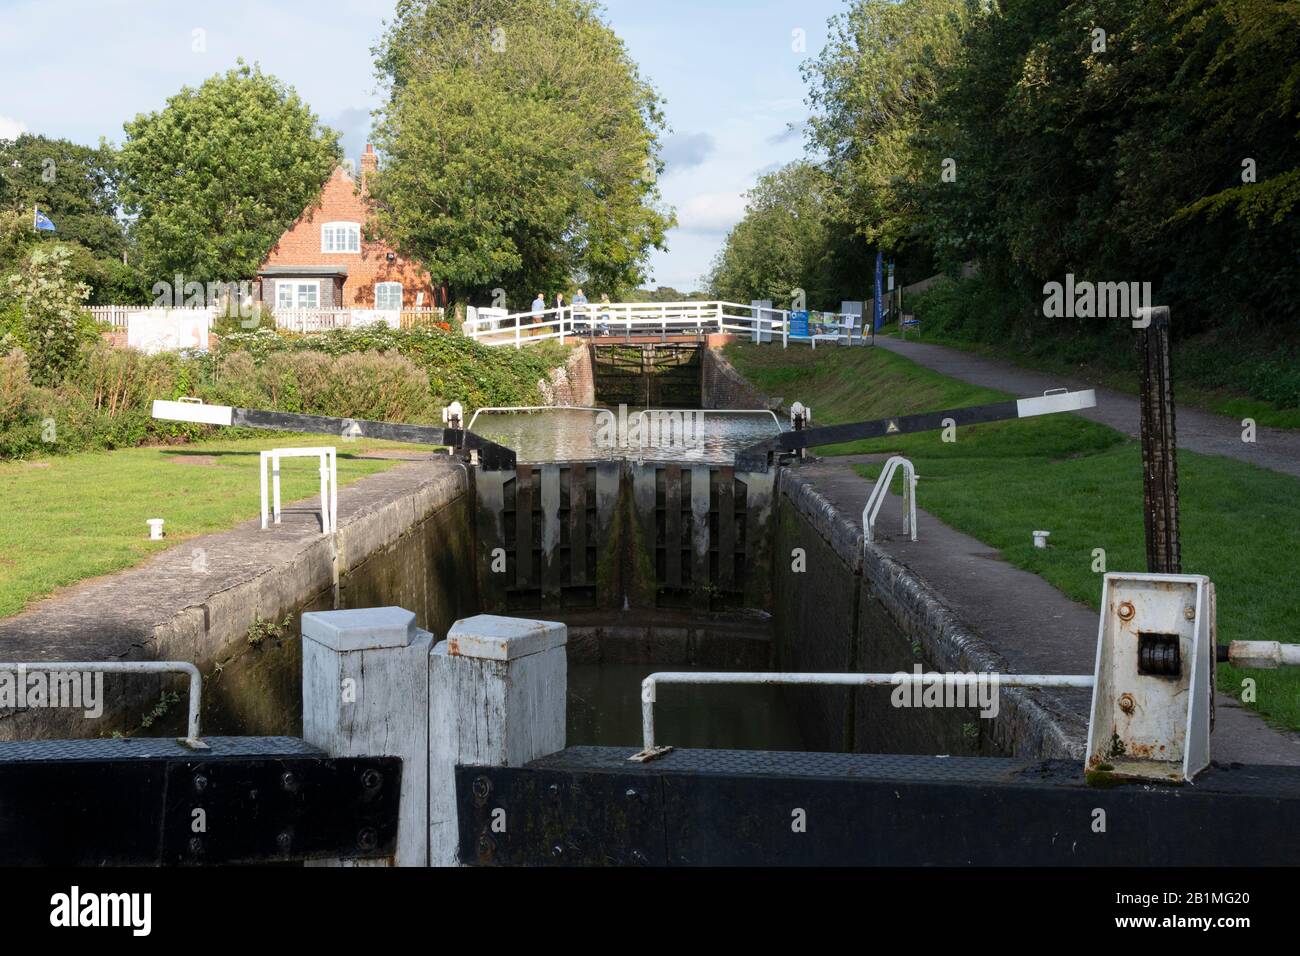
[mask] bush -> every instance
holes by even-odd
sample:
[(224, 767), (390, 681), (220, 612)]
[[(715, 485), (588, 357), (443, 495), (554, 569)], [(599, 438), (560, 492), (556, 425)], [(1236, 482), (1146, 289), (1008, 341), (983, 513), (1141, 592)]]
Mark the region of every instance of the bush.
[(80, 345), (95, 335), (93, 323), (81, 307), (89, 295), (89, 287), (72, 278), (72, 250), (62, 245), (53, 245), (48, 248), (36, 248), (28, 256), (17, 273), (6, 278), (7, 293), (20, 308), (31, 376), (38, 384), (57, 384), (71, 370)]
[(0, 303), (0, 354), (6, 354), (16, 349), (27, 349), (27, 334), (22, 309), (16, 302)]
[(42, 424), (40, 415), (41, 395), (30, 379), (26, 355), (20, 348), (0, 357), (0, 457), (9, 458), (23, 457), (41, 445)]
[(428, 422), (438, 414), (429, 392), (427, 375), (410, 360), (396, 353), (353, 353), (334, 358), (324, 353), (311, 351), (282, 353), (269, 357), (257, 371), (257, 381), (265, 397), (262, 404), (281, 410), (326, 416), (409, 422)]
[[(145, 354), (115, 347), (98, 338), (79, 348), (58, 387), (42, 388), (32, 380), (26, 353), (16, 348), (0, 359), (0, 457), (18, 457), (32, 452), (119, 448), (149, 442), (184, 442), (210, 434), (211, 427), (151, 419), (151, 400), (195, 396), (209, 403), (327, 416), (417, 423), (437, 421), (440, 407), (455, 398), (474, 406), (539, 403), (539, 382), (568, 355), (566, 349), (536, 345), (524, 350), (492, 349), (434, 328), (401, 330), (375, 329), (346, 330), (312, 335), (290, 335), (267, 329), (227, 334), (214, 352)], [(55, 423), (50, 438), (42, 441), (46, 419)]]
[(541, 400), (539, 385), (567, 356), (567, 349), (551, 342), (520, 349), (486, 346), (460, 335), (429, 327), (396, 330), (381, 325), (360, 328), (340, 329), (309, 335), (296, 335), (269, 329), (230, 334), (221, 339), (221, 349), (247, 351), (259, 365), (278, 352), (311, 351), (337, 356), (359, 353), (398, 353), (415, 363), (427, 376), (427, 389), (434, 404), (441, 407), (456, 399), (473, 408), (498, 405), (535, 404)]

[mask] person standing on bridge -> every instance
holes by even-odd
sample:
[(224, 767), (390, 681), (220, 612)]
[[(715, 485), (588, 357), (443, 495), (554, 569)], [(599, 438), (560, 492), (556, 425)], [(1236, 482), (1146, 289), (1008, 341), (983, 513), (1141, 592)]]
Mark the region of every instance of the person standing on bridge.
[(611, 315), (609, 308), (610, 302), (608, 293), (602, 293), (600, 301), (601, 308), (598, 314), (600, 321), (599, 335), (605, 336), (609, 334), (609, 322)]
[[(542, 321), (543, 313), (546, 308), (546, 302), (542, 292), (539, 291), (531, 306), (530, 325), (536, 325)], [(531, 336), (537, 333), (537, 329), (530, 329), (529, 334)]]
[(579, 330), (577, 325), (580, 316), (590, 325), (590, 321), (589, 314), (585, 308), (589, 301), (581, 288), (578, 288), (576, 293), (572, 300), (572, 304), (573, 319), (575, 332)]

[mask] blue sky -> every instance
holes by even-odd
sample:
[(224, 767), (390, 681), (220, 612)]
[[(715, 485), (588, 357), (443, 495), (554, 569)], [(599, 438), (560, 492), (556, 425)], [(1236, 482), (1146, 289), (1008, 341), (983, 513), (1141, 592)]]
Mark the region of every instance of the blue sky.
[[(365, 142), (371, 109), (378, 103), (370, 50), (394, 4), (387, 0), (0, 0), (0, 139), (25, 130), (94, 144), (102, 137), (120, 143), (123, 123), (138, 113), (158, 110), (175, 91), (231, 67), (238, 57), (257, 62), (295, 88), (325, 122), (343, 131), (346, 154), (356, 158)], [(802, 155), (802, 136), (796, 130), (808, 114), (799, 64), (824, 46), (827, 19), (846, 5), (839, 0), (606, 0), (607, 19), (667, 102), (666, 169), (660, 183), (666, 202), (676, 208), (681, 225), (669, 234), (669, 251), (651, 257), (654, 282), (689, 291), (707, 268), (726, 231), (743, 214), (743, 194), (761, 173)]]

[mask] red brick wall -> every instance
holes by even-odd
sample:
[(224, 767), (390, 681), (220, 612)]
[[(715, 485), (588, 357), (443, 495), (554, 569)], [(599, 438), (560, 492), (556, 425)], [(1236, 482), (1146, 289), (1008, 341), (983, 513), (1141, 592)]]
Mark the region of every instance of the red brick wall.
[[(317, 203), (309, 207), (275, 244), (261, 267), (336, 266), (346, 268), (348, 275), (340, 293), (331, 291), (329, 279), (321, 279), (321, 306), (336, 305), (357, 308), (375, 307), (374, 288), (376, 282), (399, 281), (403, 286), (403, 306), (414, 308), (418, 292), (424, 292), (423, 307), (444, 305), (428, 272), (418, 264), (404, 259), (382, 242), (366, 242), (367, 205), (354, 180), (341, 168), (336, 168), (324, 187)], [(321, 225), (333, 222), (355, 222), (361, 225), (360, 253), (322, 252)], [(271, 306), (275, 304), (274, 277), (264, 277), (262, 284), (262, 299)], [(373, 165), (373, 152), (362, 158), (363, 169)], [(395, 254), (395, 260), (388, 261), (389, 253)]]
[(550, 405), (595, 406), (594, 373), (590, 345), (580, 345), (573, 350), (564, 365), (552, 370), (548, 380), (540, 383), (544, 403)]

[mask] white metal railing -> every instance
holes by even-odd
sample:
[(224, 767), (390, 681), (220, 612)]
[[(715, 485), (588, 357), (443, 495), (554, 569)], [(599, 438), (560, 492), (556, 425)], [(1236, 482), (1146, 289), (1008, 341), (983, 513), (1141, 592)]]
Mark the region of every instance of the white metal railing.
[[(292, 309), (270, 308), (269, 311), (277, 327), (288, 331), (304, 333), (381, 323), (404, 328), (433, 324), (444, 319), (444, 309), (437, 307), (423, 307), (383, 310), (367, 308), (327, 307), (312, 309)], [(126, 328), (132, 315), (162, 316), (206, 313), (219, 317), (221, 310), (208, 307), (183, 307), (179, 308), (148, 306), (114, 305), (86, 307), (94, 320), (120, 328)]]
[(87, 662), (44, 661), (34, 662), (0, 663), (0, 671), (85, 672), (142, 674), (163, 673), (184, 673), (189, 679), (187, 736), (179, 741), (194, 749), (209, 749), (200, 739), (200, 723), (202, 676), (197, 667), (190, 662), (156, 661), (93, 661)]
[(878, 686), (923, 685), (938, 682), (955, 687), (978, 687), (981, 682), (1008, 687), (1066, 688), (1091, 689), (1095, 683), (1094, 675), (1047, 675), (1003, 674), (990, 672), (952, 673), (807, 673), (775, 672), (656, 672), (642, 680), (643, 741), (644, 749), (629, 759), (648, 760), (671, 748), (658, 748), (655, 741), (654, 706), (658, 684), (715, 685), (795, 685)]
[(792, 334), (791, 311), (717, 300), (656, 303), (591, 303), (512, 313), (494, 309), (474, 309), (468, 312), (463, 328), (464, 335), (488, 345), (512, 345), (517, 348), (552, 339), (564, 343), (568, 338), (645, 335), (718, 334), (749, 335), (757, 341), (774, 341), (779, 334), (783, 346), (804, 341), (815, 348), (819, 341), (847, 344), (863, 341), (864, 329), (862, 316), (854, 313), (809, 312), (808, 334)]
[(585, 406), (553, 405), (549, 406), (531, 406), (485, 407), (477, 409), (466, 427), (466, 431), (472, 431), (475, 423), (480, 415), (484, 413), (495, 414), (505, 414), (523, 412), (529, 413), (540, 412), (569, 411), (584, 411), (607, 415), (614, 417), (614, 413), (610, 409)]
[(902, 497), (904, 506), (903, 523), (903, 533), (909, 536), (912, 541), (917, 540), (916, 503), (915, 493), (917, 480), (913, 463), (901, 456), (893, 456), (886, 461), (878, 478), (874, 485), (862, 514), (864, 537), (866, 544), (874, 540), (875, 522), (887, 494), (895, 472), (901, 467), (904, 473)]

